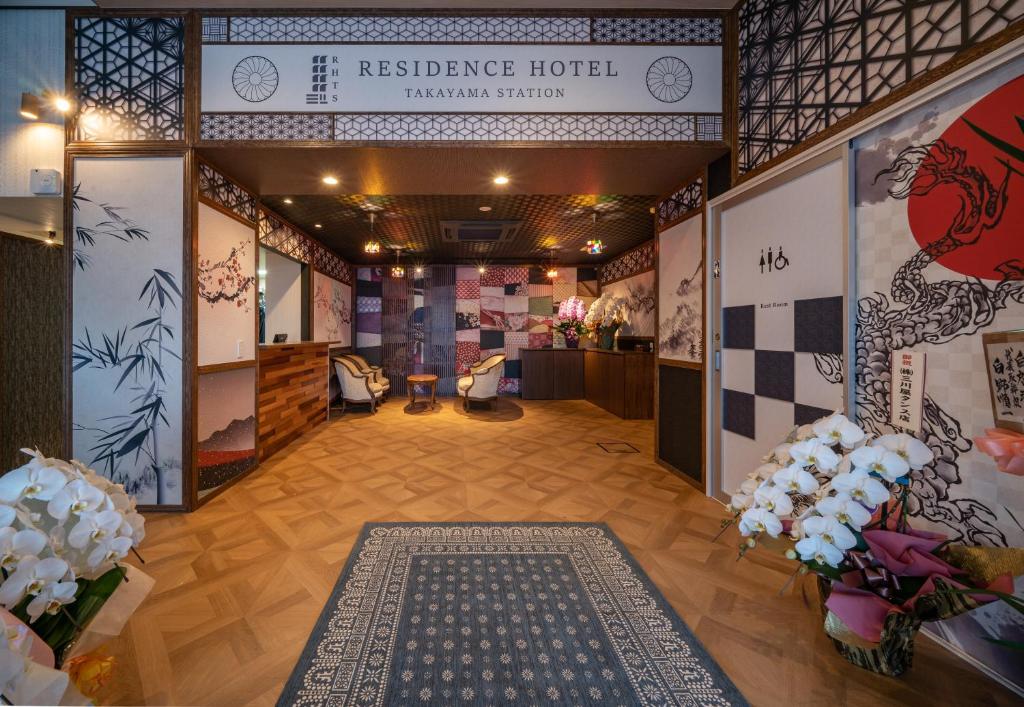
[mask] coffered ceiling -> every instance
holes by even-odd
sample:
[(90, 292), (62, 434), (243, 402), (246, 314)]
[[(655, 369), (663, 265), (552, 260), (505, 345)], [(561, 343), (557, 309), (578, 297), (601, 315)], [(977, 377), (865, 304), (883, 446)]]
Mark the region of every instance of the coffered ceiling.
[[(459, 263), (541, 262), (551, 257), (561, 263), (602, 262), (654, 237), (652, 207), (658, 198), (653, 195), (607, 196), (583, 195), (483, 194), (475, 195), (384, 195), (293, 196), (289, 205), (282, 196), (264, 197), (263, 203), (315, 237), (352, 263), (394, 262), (393, 248), (403, 248), (403, 261)], [(442, 237), (442, 221), (518, 221), (522, 224), (511, 240), (496, 242), (449, 242)], [(373, 233), (385, 248), (380, 256), (366, 256), (362, 248), (371, 235), (371, 214), (373, 214)], [(580, 251), (588, 240), (597, 238), (608, 247), (602, 256), (590, 256)]]

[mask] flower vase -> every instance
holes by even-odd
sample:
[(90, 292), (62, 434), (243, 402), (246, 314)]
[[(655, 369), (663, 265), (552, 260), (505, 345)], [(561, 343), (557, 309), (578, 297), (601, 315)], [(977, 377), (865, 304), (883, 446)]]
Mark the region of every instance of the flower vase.
[(853, 664), (879, 674), (894, 677), (899, 676), (912, 666), (915, 639), (922, 620), (913, 614), (894, 611), (887, 616), (882, 630), (881, 639), (878, 643), (872, 643), (859, 636), (846, 626), (840, 618), (826, 608), (825, 603), (831, 592), (831, 581), (818, 576), (818, 586), (825, 631), (839, 654)]
[(604, 327), (600, 330), (599, 337), (599, 347), (606, 350), (612, 350), (615, 345), (615, 334), (619, 327), (616, 323), (608, 327)]
[(564, 332), (563, 334), (566, 346), (566, 348), (573, 349), (578, 348), (580, 340), (578, 332), (570, 329)]

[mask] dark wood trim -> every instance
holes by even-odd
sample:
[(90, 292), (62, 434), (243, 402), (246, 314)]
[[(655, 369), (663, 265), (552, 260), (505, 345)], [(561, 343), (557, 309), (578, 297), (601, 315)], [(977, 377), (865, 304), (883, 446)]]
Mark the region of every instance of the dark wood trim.
[(191, 510), (196, 510), (202, 507), (220, 495), (234, 485), (243, 479), (247, 478), (260, 468), (258, 455), (252, 467), (248, 470), (232, 478), (218, 486), (207, 494), (201, 497), (197, 497), (197, 505)]
[(0, 237), (6, 238), (38, 244), (40, 247), (59, 248), (63, 246), (64, 242), (55, 241), (49, 244), (38, 238), (21, 235), (1, 230), (0, 231)]
[(656, 363), (660, 366), (664, 366), (686, 368), (697, 370), (704, 370), (704, 364), (697, 362), (683, 361), (665, 358), (658, 358)]
[(239, 8), (235, 12), (230, 8), (202, 10), (198, 13), (201, 17), (323, 17), (346, 16), (389, 17), (425, 17), (432, 16), (455, 17), (493, 17), (582, 18), (627, 17), (648, 18), (671, 17), (725, 17), (729, 11), (720, 9), (654, 9), (640, 8), (636, 9), (614, 8), (574, 9), (512, 8), (508, 9), (460, 8), (437, 8), (310, 8), (293, 10), (285, 9), (249, 9)]
[[(651, 238), (616, 255), (597, 265), (599, 269), (609, 265), (613, 262), (626, 257), (630, 254), (649, 246), (656, 249), (655, 232)], [(603, 287), (635, 276), (642, 273), (657, 269), (656, 256), (651, 267), (633, 272), (628, 275), (607, 281), (602, 281), (599, 272), (598, 277), (599, 289)], [(657, 207), (654, 205), (654, 219), (656, 224), (657, 212)], [(573, 266), (559, 264), (559, 267), (571, 267)], [(584, 265), (579, 267), (596, 267), (593, 265)]]
[(729, 109), (729, 123), (727, 129), (723, 115), (723, 137), (729, 145), (732, 156), (730, 160), (730, 171), (731, 175), (730, 184), (737, 184), (739, 131), (739, 15), (741, 5), (746, 0), (738, 0), (733, 8), (728, 11), (725, 26), (728, 30), (728, 37), (723, 49), (728, 51), (729, 62), (722, 68), (729, 71), (730, 91), (727, 97), (728, 103), (723, 107)]
[(733, 187), (760, 175), (818, 145), (832, 137), (865, 121), (872, 116), (908, 97), (993, 51), (1024, 35), (1024, 22), (1018, 22), (1009, 26), (995, 35), (955, 55), (944, 63), (911, 80), (882, 97), (841, 118), (837, 122), (743, 174), (738, 174), (739, 150), (733, 150)]
[[(655, 206), (655, 230), (656, 234), (666, 230), (702, 212), (706, 206), (707, 184), (707, 173), (706, 166), (700, 168), (690, 176), (683, 181), (669, 192), (659, 197)], [(703, 202), (700, 208), (688, 210), (676, 218), (661, 225), (658, 224), (657, 220), (658, 206), (665, 201), (669, 199), (677, 193), (683, 190), (698, 179), (703, 179), (704, 183), (702, 189), (704, 196), (702, 199)]]
[(252, 368), (257, 365), (257, 359), (234, 361), (212, 364), (201, 365), (197, 367), (199, 375), (239, 369)]
[(184, 134), (186, 143), (190, 145), (196, 144), (199, 138), (201, 99), (201, 54), (202, 20), (195, 11), (190, 11), (185, 15), (184, 40), (184, 75), (185, 79), (183, 100), (184, 118)]
[(658, 465), (674, 474), (691, 485), (702, 493), (706, 493), (706, 480), (703, 479), (699, 481), (684, 473), (671, 464), (656, 456), (654, 460)]
[(188, 332), (182, 358), (184, 387), (183, 402), (188, 402), (189, 408), (182, 416), (189, 421), (183, 433), (183, 450), (182, 459), (190, 459), (190, 469), (182, 469), (183, 484), (182, 493), (184, 509), (192, 511), (197, 507), (198, 473), (198, 372), (197, 368), (198, 350), (198, 208), (198, 166), (194, 158), (194, 150), (187, 150), (184, 159), (184, 199), (186, 214), (183, 241), (185, 245), (183, 256), (182, 299), (183, 330)]

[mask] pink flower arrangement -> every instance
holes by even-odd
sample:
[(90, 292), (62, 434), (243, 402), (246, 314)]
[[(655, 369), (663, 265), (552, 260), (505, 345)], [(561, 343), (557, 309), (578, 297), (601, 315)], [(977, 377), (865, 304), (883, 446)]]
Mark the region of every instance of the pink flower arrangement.
[(560, 303), (558, 310), (558, 316), (559, 320), (570, 323), (577, 322), (582, 323), (586, 314), (586, 310), (581, 299), (575, 295)]

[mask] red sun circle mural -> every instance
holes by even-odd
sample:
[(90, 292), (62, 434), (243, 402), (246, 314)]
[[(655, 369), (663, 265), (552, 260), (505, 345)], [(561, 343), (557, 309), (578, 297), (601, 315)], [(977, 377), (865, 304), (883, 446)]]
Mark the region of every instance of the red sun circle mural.
[[(1010, 155), (979, 134), (971, 125), (1024, 152), (1024, 75), (993, 91), (972, 106), (945, 130), (938, 141), (963, 151), (963, 164), (957, 172), (980, 170), (992, 185), (989, 193), (977, 194), (976, 202), (967, 197), (963, 184), (951, 181), (926, 189), (915, 189), (908, 201), (908, 221), (915, 240), (924, 249), (946, 237), (952, 224), (983, 223), (998, 211), (997, 204), (1005, 198), (1005, 206), (998, 221), (985, 228), (967, 228), (953, 235), (962, 244), (939, 255), (936, 262), (955, 272), (988, 280), (1020, 279), (1020, 267), (1024, 267), (1024, 175), (1024, 160)], [(925, 164), (940, 170), (949, 166), (957, 157), (933, 144)], [(1010, 172), (1005, 191), (1001, 190), (1009, 167)], [(1016, 260), (1017, 268), (999, 267)]]

